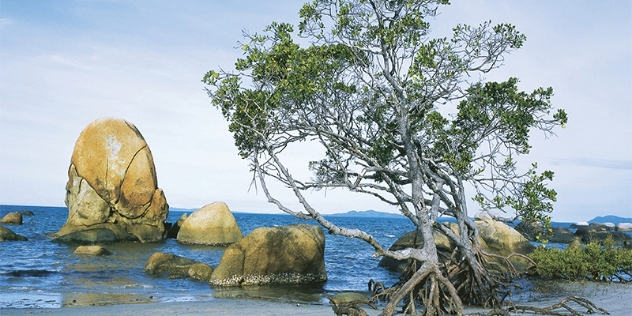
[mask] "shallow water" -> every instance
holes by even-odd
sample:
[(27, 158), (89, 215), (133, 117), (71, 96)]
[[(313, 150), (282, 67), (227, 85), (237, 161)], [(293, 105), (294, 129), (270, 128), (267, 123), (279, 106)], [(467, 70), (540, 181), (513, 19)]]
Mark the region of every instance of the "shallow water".
[[(398, 275), (377, 266), (380, 259), (372, 258), (372, 248), (362, 241), (326, 234), (325, 259), (328, 281), (320, 286), (270, 286), (235, 288), (213, 288), (206, 283), (187, 279), (170, 279), (146, 275), (142, 270), (148, 258), (156, 251), (171, 253), (216, 266), (225, 248), (195, 245), (182, 245), (171, 239), (155, 243), (118, 243), (105, 246), (114, 254), (100, 257), (73, 254), (75, 247), (53, 242), (44, 234), (57, 232), (67, 219), (67, 207), (8, 206), (0, 204), (0, 216), (10, 212), (30, 210), (35, 216), (23, 216), (24, 224), (19, 226), (7, 225), (13, 231), (28, 238), (28, 242), (0, 242), (0, 308), (56, 308), (64, 306), (76, 306), (155, 302), (190, 301), (208, 300), (214, 297), (262, 297), (278, 300), (321, 301), (325, 295), (342, 291), (366, 291), (368, 279), (380, 280), (385, 284), (396, 283)], [(360, 228), (371, 234), (387, 248), (402, 234), (413, 229), (412, 223), (403, 218), (370, 218), (332, 217), (331, 221), (343, 226)], [(244, 235), (258, 227), (267, 226), (279, 226), (303, 222), (288, 215), (236, 213), (234, 215)], [(171, 209), (167, 222), (175, 222), (187, 210)]]

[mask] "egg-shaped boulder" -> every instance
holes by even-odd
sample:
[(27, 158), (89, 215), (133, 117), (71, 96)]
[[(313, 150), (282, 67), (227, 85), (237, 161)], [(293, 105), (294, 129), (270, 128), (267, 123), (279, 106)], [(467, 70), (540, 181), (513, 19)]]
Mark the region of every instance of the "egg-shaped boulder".
[(118, 241), (134, 239), (143, 242), (157, 241), (163, 239), (165, 230), (164, 222), (167, 217), (169, 209), (164, 193), (158, 186), (157, 177), (152, 154), (145, 140), (139, 131), (133, 124), (121, 119), (108, 118), (94, 121), (83, 130), (76, 142), (68, 172), (69, 179), (66, 186), (66, 204), (69, 210), (67, 222), (53, 237), (60, 237), (74, 232), (100, 228), (112, 230)]
[(177, 234), (177, 241), (186, 244), (199, 244), (221, 246), (229, 245), (243, 239), (243, 235), (232, 213), (227, 205), (223, 202), (215, 202), (205, 206), (189, 215), (181, 225)]

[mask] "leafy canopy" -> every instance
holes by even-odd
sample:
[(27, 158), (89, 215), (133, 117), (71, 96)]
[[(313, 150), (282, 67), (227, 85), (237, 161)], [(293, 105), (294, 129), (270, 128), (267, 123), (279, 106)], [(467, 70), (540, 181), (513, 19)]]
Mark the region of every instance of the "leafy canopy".
[[(376, 196), (395, 205), (413, 201), (410, 196), (392, 199), (382, 193), (401, 195), (402, 190), (395, 187), (412, 183), (411, 164), (420, 165), (426, 196), (440, 195), (442, 214), (451, 216), (463, 201), (455, 201), (459, 188), (444, 189), (445, 182), (470, 182), (477, 189), (475, 198), (485, 209), (510, 207), (526, 219), (543, 219), (551, 209), (556, 196), (554, 190), (546, 188), (545, 181), (552, 180), (553, 172), (535, 173), (535, 165), (525, 173), (519, 174), (515, 157), (530, 152), (529, 140), (534, 128), (551, 134), (553, 126), (567, 123), (566, 113), (559, 109), (551, 115), (552, 88), (540, 88), (529, 93), (518, 90), (518, 79), (512, 77), (503, 82), (482, 82), (479, 76), (501, 66), (506, 53), (522, 46), (526, 38), (511, 25), (486, 22), (477, 27), (457, 25), (451, 38), (430, 38), (428, 20), (445, 1), (316, 1), (304, 5), (300, 12), (299, 37), (295, 36), (293, 25), (273, 22), (262, 34), (246, 35), (248, 42), (242, 45), (244, 56), (236, 61), (235, 72), (209, 71), (203, 80), (208, 85), (213, 104), (219, 108), (229, 123), (241, 156), (252, 159), (268, 150), (279, 152), (294, 142), (312, 140), (320, 142), (326, 151), (326, 158), (309, 164), (314, 174), (309, 186), (303, 181), (303, 188), (345, 187)], [(447, 114), (441, 109), (445, 104), (457, 102), (457, 113)]]

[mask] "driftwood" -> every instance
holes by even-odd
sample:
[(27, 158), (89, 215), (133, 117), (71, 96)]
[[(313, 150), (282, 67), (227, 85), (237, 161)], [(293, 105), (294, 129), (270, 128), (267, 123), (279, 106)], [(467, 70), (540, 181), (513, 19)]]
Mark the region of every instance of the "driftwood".
[[(604, 315), (610, 315), (607, 311), (597, 306), (589, 300), (575, 296), (571, 296), (562, 300), (558, 303), (547, 307), (525, 306), (519, 306), (511, 305), (507, 310), (495, 309), (486, 313), (479, 313), (467, 314), (463, 316), (510, 316), (509, 311), (523, 313), (530, 311), (536, 314), (559, 316), (583, 316), (584, 314), (576, 310), (568, 305), (569, 302), (574, 302), (586, 309), (586, 314), (595, 314), (597, 311)], [(563, 312), (555, 311), (562, 308), (566, 309), (571, 314), (568, 314)]]
[[(586, 313), (593, 314), (598, 311), (605, 315), (609, 315), (609, 313), (605, 310), (596, 306), (595, 304), (590, 301), (586, 299), (575, 296), (571, 296), (562, 300), (558, 303), (550, 306), (542, 308), (531, 306), (514, 306), (510, 309), (516, 312), (520, 310), (523, 314), (526, 311), (532, 311), (536, 313), (540, 313), (544, 315), (566, 315), (579, 316), (584, 315), (577, 311), (568, 305), (569, 302), (574, 302), (586, 309)], [(566, 314), (562, 312), (556, 312), (555, 310), (563, 308), (570, 312), (570, 314)]]

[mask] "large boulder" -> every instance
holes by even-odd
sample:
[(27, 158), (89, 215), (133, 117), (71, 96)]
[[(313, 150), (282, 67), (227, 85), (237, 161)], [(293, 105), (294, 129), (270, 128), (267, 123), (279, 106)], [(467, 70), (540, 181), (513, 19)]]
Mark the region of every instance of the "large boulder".
[(0, 226), (0, 241), (25, 241), (28, 239), (15, 233), (11, 230), (1, 225)]
[[(391, 251), (397, 251), (409, 248), (419, 248), (423, 246), (423, 237), (420, 231), (415, 230), (406, 233), (396, 240), (396, 242), (388, 249)], [(405, 260), (398, 260), (388, 257), (382, 257), (378, 265), (386, 268), (392, 271), (402, 272), (406, 267), (407, 263)], [(435, 231), (433, 234), (438, 249), (448, 250), (453, 248), (454, 246), (445, 234)], [(453, 231), (457, 229), (451, 227)]]
[(177, 241), (186, 244), (199, 244), (221, 246), (229, 245), (243, 239), (243, 235), (233, 215), (227, 205), (223, 202), (216, 202), (205, 206), (194, 212), (183, 221), (177, 234)]
[(23, 221), (22, 214), (15, 212), (11, 213), (9, 213), (5, 215), (1, 220), (0, 218), (0, 223), (5, 224), (18, 225), (22, 225)]
[(273, 228), (263, 227), (254, 230), (243, 239), (227, 248), (219, 264), (214, 271), (210, 281), (211, 285), (226, 286), (273, 284), (301, 284), (325, 282), (327, 279), (324, 260), (324, 253), (325, 237), (321, 228), (313, 225), (299, 224)]
[(67, 222), (53, 237), (59, 237), (75, 232), (99, 228), (111, 230), (115, 235), (117, 241), (129, 240), (129, 234), (137, 241), (146, 242), (162, 240), (165, 233), (164, 221), (167, 217), (169, 208), (162, 190), (158, 188), (155, 168), (151, 152), (144, 138), (134, 125), (121, 119), (100, 119), (89, 124), (82, 132), (76, 142), (68, 172), (69, 179), (66, 186), (67, 193), (65, 201), (69, 211)]
[(507, 256), (513, 253), (524, 254), (528, 254), (534, 250), (534, 246), (520, 233), (505, 223), (489, 219), (481, 219), (475, 221), (475, 225), (477, 226), (482, 246), (489, 252), (500, 255)]
[[(527, 254), (533, 251), (534, 247), (528, 240), (517, 231), (503, 222), (494, 220), (490, 217), (477, 217), (475, 223), (479, 231), (479, 242), (484, 250), (490, 253), (507, 256), (513, 253), (523, 254)], [(416, 231), (412, 231), (407, 233), (398, 239), (388, 250), (398, 250), (423, 246), (423, 238), (420, 232)], [(380, 261), (379, 265), (393, 271), (401, 271), (406, 267), (406, 262), (396, 260), (385, 257)], [(453, 249), (456, 246), (449, 240), (445, 234), (435, 231), (434, 236), (437, 248), (445, 250)], [(519, 258), (514, 258), (510, 261), (521, 271), (527, 268), (527, 261)], [(447, 224), (453, 232), (458, 234), (458, 229), (455, 223)]]

